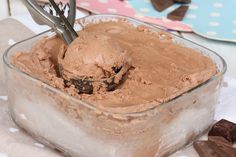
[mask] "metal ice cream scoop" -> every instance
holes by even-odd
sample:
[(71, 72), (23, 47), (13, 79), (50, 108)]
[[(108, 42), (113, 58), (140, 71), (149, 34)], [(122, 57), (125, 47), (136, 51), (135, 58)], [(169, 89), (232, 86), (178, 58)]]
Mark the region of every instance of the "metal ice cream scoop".
[(77, 33), (76, 32), (73, 28), (75, 20), (76, 8), (76, 1), (74, 0), (70, 0), (69, 7), (70, 7), (67, 18), (65, 17), (63, 12), (59, 8), (54, 1), (55, 0), (49, 0), (54, 9), (59, 17), (52, 14), (44, 10), (36, 1), (37, 0), (23, 0), (24, 3), (29, 11), (35, 22), (39, 24), (40, 25), (47, 25), (51, 27), (65, 42), (65, 43), (70, 44), (74, 39), (78, 37)]
[[(49, 3), (41, 7), (35, 0), (23, 0), (35, 22), (41, 25), (47, 25), (51, 27), (65, 42), (68, 46), (78, 36), (76, 32), (73, 28), (75, 20), (76, 6), (76, 0), (70, 0), (70, 3), (66, 5), (69, 6), (69, 10), (67, 19), (64, 14), (63, 7), (59, 7), (53, 0), (49, 0), (50, 4)], [(114, 90), (118, 86), (121, 79), (126, 73), (130, 67), (129, 65), (123, 65), (119, 70), (115, 69), (114, 70), (116, 74), (107, 78), (104, 78), (100, 80), (95, 80), (86, 76), (81, 76), (67, 77), (67, 73), (70, 73), (70, 71), (67, 71), (63, 66), (62, 62), (64, 54), (58, 56), (59, 72), (60, 76), (65, 80), (65, 85), (69, 84), (73, 84), (80, 94), (81, 93), (92, 94), (97, 87), (101, 88), (105, 88), (105, 90), (110, 91)], [(59, 3), (59, 6), (62, 6), (62, 3)]]

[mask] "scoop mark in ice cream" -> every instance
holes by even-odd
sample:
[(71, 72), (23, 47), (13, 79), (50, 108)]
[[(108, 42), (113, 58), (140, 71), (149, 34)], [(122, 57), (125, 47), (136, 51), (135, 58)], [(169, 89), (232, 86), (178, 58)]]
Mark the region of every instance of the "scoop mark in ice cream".
[[(60, 38), (56, 37), (43, 39), (36, 44), (29, 53), (25, 52), (18, 52), (12, 59), (13, 64), (26, 73), (43, 81), (54, 87), (58, 88), (77, 98), (93, 104), (106, 110), (120, 112), (137, 112), (145, 110), (169, 100), (198, 85), (207, 80), (217, 73), (216, 65), (209, 58), (194, 50), (180, 45), (173, 42), (171, 36), (164, 32), (154, 32), (145, 26), (138, 26), (137, 28), (125, 21), (121, 20), (117, 22), (103, 22), (96, 24), (87, 25), (83, 30), (78, 32), (79, 36), (68, 48)], [(89, 95), (79, 91), (76, 85), (82, 82), (70, 82), (78, 76), (85, 76), (94, 80), (102, 80), (106, 82), (100, 83), (94, 82)], [(59, 72), (60, 67), (59, 63), (63, 64), (64, 76), (62, 77)], [(89, 90), (90, 83), (85, 83)], [(118, 84), (114, 89), (113, 84)], [(105, 79), (107, 78), (115, 78), (113, 79)]]
[[(92, 32), (81, 32), (78, 38), (73, 41), (66, 51), (62, 52), (59, 56), (58, 60), (60, 67), (60, 72), (63, 78), (67, 80), (72, 82), (78, 90), (79, 93), (91, 94), (95, 91), (103, 88), (106, 90), (111, 91), (115, 89), (119, 85), (122, 78), (127, 72), (131, 64), (129, 56), (127, 54), (127, 50), (117, 41), (112, 38), (108, 35), (104, 34), (100, 34)], [(89, 43), (89, 40), (94, 41)]]

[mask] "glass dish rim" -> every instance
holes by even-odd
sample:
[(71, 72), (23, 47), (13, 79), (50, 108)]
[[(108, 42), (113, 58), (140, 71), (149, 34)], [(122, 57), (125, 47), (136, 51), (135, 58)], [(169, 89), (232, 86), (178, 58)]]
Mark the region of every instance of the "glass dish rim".
[(219, 54), (212, 50), (192, 41), (188, 39), (186, 39), (171, 32), (167, 32), (162, 26), (152, 24), (140, 21), (131, 17), (121, 15), (111, 14), (99, 14), (95, 15), (89, 15), (82, 18), (78, 18), (76, 22), (80, 20), (83, 20), (90, 17), (111, 17), (123, 19), (126, 19), (135, 23), (150, 27), (151, 28), (157, 30), (161, 30), (171, 35), (191, 43), (208, 51), (219, 58), (222, 63), (222, 70), (220, 71), (209, 79), (193, 88), (192, 88), (173, 98), (167, 101), (160, 104), (144, 110), (124, 113), (109, 111), (102, 108), (81, 100), (72, 96), (65, 92), (46, 83), (40, 80), (25, 73), (16, 67), (8, 60), (7, 56), (11, 49), (20, 44), (30, 40), (38, 37), (44, 34), (48, 33), (52, 31), (52, 29), (47, 30), (41, 33), (37, 34), (33, 36), (20, 41), (12, 45), (6, 49), (3, 55), (3, 61), (6, 66), (12, 70), (16, 71), (21, 75), (27, 79), (40, 84), (49, 90), (67, 97), (73, 101), (82, 105), (90, 109), (104, 113), (125, 116), (139, 117), (140, 116), (145, 115), (149, 112), (153, 111), (157, 108), (159, 108), (166, 105), (171, 102), (176, 100), (180, 97), (186, 94), (196, 90), (206, 85), (220, 77), (224, 75), (227, 69), (227, 65), (224, 59)]

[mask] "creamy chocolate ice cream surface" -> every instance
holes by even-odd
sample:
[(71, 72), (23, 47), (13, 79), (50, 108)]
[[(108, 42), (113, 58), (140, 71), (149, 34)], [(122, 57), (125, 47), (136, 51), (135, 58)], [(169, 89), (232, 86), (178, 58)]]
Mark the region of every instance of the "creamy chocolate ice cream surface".
[[(163, 32), (156, 33), (143, 26), (135, 27), (125, 21), (121, 20), (117, 22), (101, 22), (97, 24), (89, 24), (82, 30), (78, 32), (79, 37), (72, 42), (69, 46), (65, 45), (61, 39), (57, 37), (47, 38), (42, 39), (34, 46), (30, 52), (19, 52), (14, 55), (11, 62), (22, 71), (70, 94), (75, 97), (95, 105), (108, 111), (127, 112), (137, 112), (146, 110), (169, 100), (196, 86), (210, 78), (217, 73), (216, 65), (207, 57), (196, 51), (173, 42), (171, 36)], [(107, 91), (98, 86), (92, 94), (79, 94), (75, 86), (62, 79), (66, 77), (69, 79), (78, 76), (84, 76), (95, 79), (100, 79), (115, 75), (124, 64), (130, 67), (118, 81), (119, 85), (114, 91)], [(68, 71), (67, 75), (62, 78), (59, 67), (58, 59), (63, 67)]]

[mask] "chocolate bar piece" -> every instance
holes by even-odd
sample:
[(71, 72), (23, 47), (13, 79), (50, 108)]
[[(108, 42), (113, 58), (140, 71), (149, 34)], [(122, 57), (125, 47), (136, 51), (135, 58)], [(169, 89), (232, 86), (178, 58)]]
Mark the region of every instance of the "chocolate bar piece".
[(236, 157), (236, 148), (235, 148), (232, 146), (234, 141), (235, 141), (236, 131), (236, 124), (233, 123), (229, 121), (223, 119), (221, 120), (215, 124), (214, 124), (212, 128), (208, 134), (208, 141), (195, 141), (193, 145), (195, 149), (198, 153), (200, 157)]
[(191, 0), (174, 0), (174, 2), (179, 3), (187, 4), (192, 2), (191, 1)]
[(208, 141), (197, 141), (193, 143), (193, 146), (199, 155), (201, 157), (220, 157), (218, 156), (217, 155), (216, 153), (215, 155), (214, 149), (213, 151), (211, 147), (209, 147), (209, 146), (207, 142)]
[(233, 141), (234, 142), (236, 142), (236, 124), (230, 132), (231, 138)]
[(225, 144), (223, 139), (220, 143), (218, 138), (215, 142), (215, 139), (211, 139), (210, 141), (200, 141), (194, 142), (193, 146), (198, 153), (200, 157), (236, 157), (236, 149), (231, 146), (230, 144), (226, 143)]
[(190, 6), (187, 6), (183, 5), (179, 7), (173, 11), (168, 14), (167, 17), (169, 19), (178, 21), (182, 21), (189, 7)]
[[(224, 154), (224, 152), (222, 150), (218, 149), (216, 145), (214, 143), (207, 141), (197, 141), (196, 143), (195, 141), (193, 145), (195, 149), (196, 150), (200, 157), (225, 157)], [(216, 151), (217, 149), (217, 153)]]
[(208, 136), (221, 136), (223, 137), (230, 142), (232, 143), (236, 140), (232, 137), (233, 132), (234, 132), (233, 130), (236, 125), (236, 124), (233, 123), (224, 119), (221, 120), (215, 124), (214, 124), (212, 128), (208, 134)]
[(231, 143), (226, 140), (225, 138), (218, 136), (209, 136), (208, 139), (209, 141), (214, 143), (214, 144), (218, 146), (218, 149), (222, 149), (220, 150), (224, 151), (226, 157), (227, 156), (232, 157), (236, 157), (236, 148), (233, 148)]
[(173, 0), (151, 0), (152, 4), (157, 11), (161, 12), (175, 3), (174, 2)]
[(209, 136), (208, 138), (208, 142), (209, 141), (216, 143), (218, 145), (232, 146), (232, 143), (231, 143), (224, 138), (225, 137), (217, 136)]

